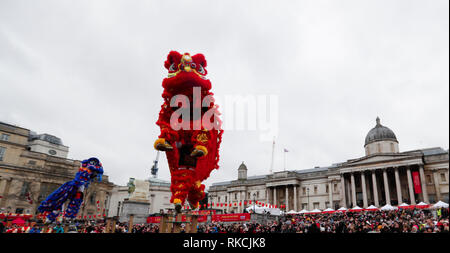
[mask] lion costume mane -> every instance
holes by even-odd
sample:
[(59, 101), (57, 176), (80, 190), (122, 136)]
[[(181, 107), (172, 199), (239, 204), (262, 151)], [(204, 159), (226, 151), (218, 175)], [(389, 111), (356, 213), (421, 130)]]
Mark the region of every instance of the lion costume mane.
[(206, 78), (207, 72), (206, 68), (207, 63), (203, 54), (197, 54), (192, 56), (188, 53), (182, 54), (171, 50), (164, 65), (168, 72), (168, 77), (163, 80), (162, 85), (164, 89), (162, 96), (164, 100), (156, 123), (160, 128), (161, 132), (154, 145), (155, 149), (166, 152), (169, 167), (171, 175), (171, 188), (172, 196), (170, 202), (181, 207), (187, 200), (193, 209), (198, 208), (198, 202), (203, 199), (205, 195), (204, 191), (205, 187), (201, 182), (208, 178), (212, 170), (219, 168), (219, 150), (223, 132), (219, 115), (218, 107), (214, 102), (213, 95), (211, 91), (211, 82)]

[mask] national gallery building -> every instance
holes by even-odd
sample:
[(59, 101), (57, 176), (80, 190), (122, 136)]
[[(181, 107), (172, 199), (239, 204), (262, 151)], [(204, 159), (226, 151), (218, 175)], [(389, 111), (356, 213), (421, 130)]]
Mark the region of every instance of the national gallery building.
[(209, 202), (216, 203), (232, 203), (232, 207), (218, 207), (227, 212), (243, 212), (245, 201), (254, 200), (274, 205), (285, 205), (287, 210), (299, 211), (303, 209), (307, 210), (332, 208), (337, 209), (341, 207), (351, 208), (357, 206), (364, 208), (373, 205), (380, 207), (386, 204), (394, 206), (404, 203), (413, 204), (421, 202), (434, 203), (440, 200), (449, 203), (449, 152), (439, 147), (400, 152), (396, 136), (392, 130), (382, 125), (378, 117), (375, 126), (368, 133), (365, 140), (365, 156), (326, 167), (317, 167), (310, 169), (277, 172), (267, 175), (247, 177), (247, 166), (243, 163), (238, 167), (238, 180), (217, 183), (213, 183), (209, 190)]

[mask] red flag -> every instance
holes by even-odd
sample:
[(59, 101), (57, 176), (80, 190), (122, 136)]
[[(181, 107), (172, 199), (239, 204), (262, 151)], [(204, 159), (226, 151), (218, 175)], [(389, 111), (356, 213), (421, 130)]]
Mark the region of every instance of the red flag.
[(420, 172), (414, 171), (412, 173), (414, 185), (414, 192), (418, 194), (422, 192), (419, 173)]

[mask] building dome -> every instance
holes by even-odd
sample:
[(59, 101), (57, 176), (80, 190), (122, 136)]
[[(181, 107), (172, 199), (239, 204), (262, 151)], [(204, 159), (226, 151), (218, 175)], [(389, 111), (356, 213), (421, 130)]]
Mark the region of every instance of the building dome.
[(369, 131), (365, 139), (365, 146), (370, 143), (380, 141), (385, 141), (385, 140), (398, 142), (396, 136), (392, 130), (380, 124), (380, 120), (377, 116), (376, 122), (376, 126)]
[(376, 126), (369, 131), (366, 137), (364, 146), (366, 151), (366, 155), (369, 155), (383, 153), (399, 153), (398, 142), (396, 136), (392, 130), (380, 124), (380, 120), (377, 116), (376, 122)]

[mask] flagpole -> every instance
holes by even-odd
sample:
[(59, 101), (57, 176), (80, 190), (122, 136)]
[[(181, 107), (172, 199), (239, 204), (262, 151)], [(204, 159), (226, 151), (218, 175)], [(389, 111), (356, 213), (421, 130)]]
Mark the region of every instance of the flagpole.
[(286, 171), (286, 152), (284, 149), (284, 171)]
[(275, 145), (275, 136), (274, 138), (272, 148), (272, 153), (271, 164), (269, 173), (272, 174), (273, 172), (274, 155)]

